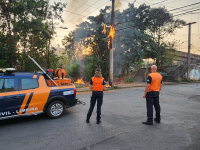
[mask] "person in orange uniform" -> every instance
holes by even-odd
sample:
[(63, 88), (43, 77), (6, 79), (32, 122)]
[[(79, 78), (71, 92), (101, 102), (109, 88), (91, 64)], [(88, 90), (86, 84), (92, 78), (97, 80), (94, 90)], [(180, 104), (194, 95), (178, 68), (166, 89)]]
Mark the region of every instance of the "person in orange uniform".
[(94, 77), (91, 80), (90, 85), (90, 89), (94, 89), (93, 90), (91, 98), (89, 112), (88, 110), (86, 122), (88, 123), (90, 122), (90, 118), (92, 114), (94, 107), (96, 103), (97, 100), (97, 116), (96, 121), (97, 119), (97, 124), (101, 123), (101, 108), (103, 101), (103, 90), (106, 90), (106, 83), (103, 77), (102, 76), (101, 71), (100, 69), (96, 69)]
[(159, 73), (155, 72), (157, 71), (157, 67), (156, 65), (152, 65), (151, 68), (151, 72), (152, 72), (147, 78), (147, 83), (145, 88), (145, 92), (144, 93), (143, 98), (146, 98), (147, 114), (147, 121), (141, 123), (148, 125), (153, 125), (153, 106), (153, 104), (156, 112), (156, 118), (154, 120), (155, 121), (158, 123), (160, 123), (161, 118), (160, 115), (160, 110), (161, 112), (159, 101), (159, 94), (161, 90), (162, 86), (162, 77)]

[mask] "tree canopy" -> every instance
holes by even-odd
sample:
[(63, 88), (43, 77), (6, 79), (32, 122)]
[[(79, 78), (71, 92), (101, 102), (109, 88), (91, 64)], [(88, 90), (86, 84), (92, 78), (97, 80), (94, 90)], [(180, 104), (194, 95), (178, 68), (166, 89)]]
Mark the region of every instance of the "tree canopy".
[[(114, 54), (114, 74), (118, 75), (129, 68), (130, 66), (134, 66), (139, 63), (145, 58), (151, 58), (156, 60), (156, 64), (160, 67), (165, 64), (169, 62), (165, 56), (174, 52), (174, 48), (170, 47), (168, 43), (164, 41), (164, 37), (168, 35), (173, 34), (177, 28), (181, 28), (185, 23), (185, 21), (174, 18), (165, 7), (152, 8), (148, 5), (144, 4), (140, 5), (138, 8), (133, 5), (135, 4), (129, 4), (129, 7), (121, 12), (118, 10), (115, 11), (115, 29), (116, 31), (114, 39), (114, 45), (115, 49)], [(95, 16), (90, 16), (87, 21), (83, 22), (77, 26), (77, 28), (63, 39), (63, 44), (66, 49), (66, 51), (70, 53), (69, 57), (76, 51), (77, 47), (77, 43), (80, 43), (86, 47), (91, 47), (91, 53), (83, 58), (82, 66), (84, 62), (85, 69), (85, 73), (88, 79), (93, 75), (94, 71), (97, 67), (102, 69), (104, 77), (108, 78), (109, 67), (108, 69), (109, 57), (108, 40), (107, 36), (110, 28), (110, 17), (111, 8), (107, 6), (103, 9), (101, 9), (99, 15)], [(103, 29), (105, 24), (107, 33), (104, 36)], [(79, 53), (83, 53), (84, 49), (80, 49)], [(77, 59), (74, 57), (74, 62)]]
[(35, 66), (30, 64), (30, 60), (27, 58), (27, 54), (29, 54), (41, 64), (42, 66), (47, 68), (50, 67), (50, 60), (53, 50), (50, 49), (50, 40), (53, 36), (54, 32), (53, 18), (62, 20), (61, 13), (66, 5), (59, 2), (53, 4), (55, 5), (50, 5), (49, 0), (1, 0), (0, 5), (0, 48), (2, 55), (0, 55), (0, 64), (3, 68), (3, 66), (15, 67), (22, 71), (29, 71), (36, 70)]

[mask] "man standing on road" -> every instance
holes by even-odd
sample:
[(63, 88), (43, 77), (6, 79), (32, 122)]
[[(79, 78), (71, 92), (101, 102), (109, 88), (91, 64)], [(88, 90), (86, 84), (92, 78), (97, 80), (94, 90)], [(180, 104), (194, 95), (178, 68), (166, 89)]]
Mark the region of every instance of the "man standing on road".
[(97, 116), (96, 121), (97, 119), (97, 124), (101, 123), (101, 106), (103, 102), (103, 90), (106, 90), (106, 86), (105, 83), (106, 85), (104, 78), (102, 76), (101, 71), (100, 69), (96, 69), (94, 77), (91, 80), (90, 85), (90, 89), (94, 89), (93, 90), (90, 103), (90, 107), (87, 115), (86, 122), (88, 123), (90, 122), (90, 118), (92, 114), (96, 101), (97, 101)]
[(161, 118), (160, 115), (160, 110), (161, 112), (159, 101), (159, 92), (161, 91), (162, 85), (162, 76), (158, 73), (156, 72), (157, 68), (157, 66), (156, 65), (152, 65), (151, 68), (151, 72), (152, 72), (147, 78), (147, 83), (145, 88), (145, 92), (144, 93), (143, 98), (146, 98), (147, 116), (147, 121), (141, 123), (148, 125), (153, 125), (153, 106), (153, 104), (156, 112), (156, 118), (154, 120), (155, 121), (158, 123), (160, 123)]

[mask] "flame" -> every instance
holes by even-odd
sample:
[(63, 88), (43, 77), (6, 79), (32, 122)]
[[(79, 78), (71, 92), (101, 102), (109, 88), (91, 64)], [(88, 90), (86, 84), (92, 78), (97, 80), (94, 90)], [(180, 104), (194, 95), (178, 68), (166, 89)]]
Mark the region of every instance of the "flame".
[(110, 41), (111, 43), (114, 38), (115, 30), (115, 29), (113, 25), (112, 26), (111, 24), (109, 33), (108, 38), (109, 38), (108, 45), (108, 49), (110, 49), (109, 44), (110, 46)]
[(79, 79), (75, 82), (73, 83), (81, 84), (85, 83), (84, 82), (82, 78), (80, 79)]
[(106, 84), (106, 88), (109, 88), (112, 87), (108, 84)]

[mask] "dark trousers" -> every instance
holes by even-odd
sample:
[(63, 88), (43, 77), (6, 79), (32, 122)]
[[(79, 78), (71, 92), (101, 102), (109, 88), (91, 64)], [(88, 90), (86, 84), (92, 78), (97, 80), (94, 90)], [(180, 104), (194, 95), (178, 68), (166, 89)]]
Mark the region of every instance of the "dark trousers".
[(150, 91), (152, 92), (148, 92), (146, 96), (146, 100), (147, 114), (147, 121), (152, 122), (153, 120), (153, 104), (156, 112), (156, 118), (159, 122), (161, 118), (160, 117), (160, 112), (161, 110), (159, 102), (159, 92), (155, 91)]
[(103, 91), (93, 91), (92, 94), (90, 103), (90, 107), (87, 115), (87, 119), (89, 119), (91, 117), (94, 107), (96, 103), (97, 100), (97, 118), (96, 118), (98, 122), (101, 118), (101, 108), (103, 101)]

